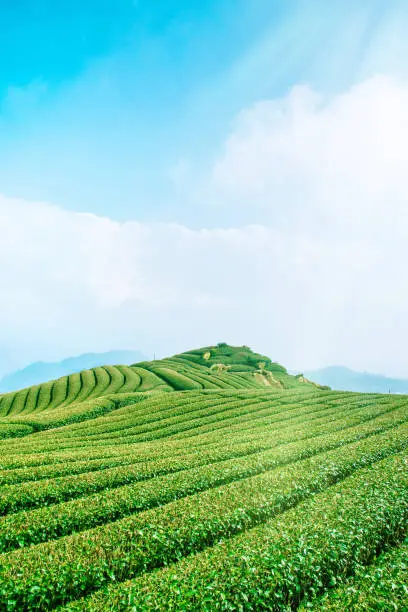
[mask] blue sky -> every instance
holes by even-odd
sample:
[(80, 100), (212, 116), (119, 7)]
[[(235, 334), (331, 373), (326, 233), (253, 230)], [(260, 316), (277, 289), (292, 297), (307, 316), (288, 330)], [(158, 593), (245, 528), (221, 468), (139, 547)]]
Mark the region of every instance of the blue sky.
[[(362, 76), (386, 68), (395, 69), (406, 46), (403, 35), (390, 47), (403, 3), (378, 0), (348, 0), (336, 3), (314, 0), (203, 0), (195, 3), (182, 0), (93, 0), (79, 1), (22, 0), (2, 3), (0, 50), (4, 63), (0, 75), (1, 130), (0, 151), (0, 178), (3, 194), (56, 203), (69, 209), (94, 212), (118, 219), (176, 220), (195, 225), (212, 225), (212, 212), (197, 206), (174, 190), (173, 169), (186, 164), (199, 175), (218, 152), (237, 112), (260, 99), (280, 97), (296, 84), (305, 82), (324, 94), (339, 91)], [(374, 53), (372, 46), (381, 37), (386, 39), (380, 59), (370, 66)], [(219, 220), (227, 224), (252, 220), (238, 217)]]
[(397, 263), (408, 260), (408, 60), (408, 9), (405, 0), (202, 0), (195, 2), (183, 0), (6, 0), (0, 3), (0, 283), (5, 298), (0, 301), (0, 373), (31, 361), (61, 359), (78, 353), (132, 348), (159, 355), (220, 341), (249, 345), (294, 369), (308, 369), (334, 363), (408, 377), (404, 349), (408, 341), (408, 282)]

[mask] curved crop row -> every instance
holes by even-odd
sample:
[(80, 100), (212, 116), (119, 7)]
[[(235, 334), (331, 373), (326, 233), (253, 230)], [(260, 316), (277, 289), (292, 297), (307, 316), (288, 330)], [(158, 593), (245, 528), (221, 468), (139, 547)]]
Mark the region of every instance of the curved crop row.
[(66, 407), (78, 402), (82, 402), (90, 398), (96, 398), (110, 393), (144, 391), (167, 386), (151, 372), (137, 367), (123, 366), (108, 366), (106, 367), (99, 367), (66, 376), (59, 379), (25, 389), (0, 396), (0, 416), (5, 416), (27, 414), (45, 410), (51, 410), (62, 406)]
[[(125, 486), (77, 500), (4, 517), (0, 519), (0, 552), (53, 539), (119, 519), (130, 514), (170, 502), (176, 499), (230, 482), (254, 475), (350, 444), (362, 438), (363, 432), (356, 431), (337, 434), (321, 439), (315, 439), (310, 442), (295, 443), (270, 450), (257, 452), (251, 443), (239, 448), (209, 453), (203, 457), (206, 463), (194, 462), (182, 472), (155, 478), (146, 482)], [(368, 452), (382, 447), (381, 456), (385, 456), (408, 445), (408, 427), (404, 426), (380, 436), (378, 429), (366, 430), (364, 435), (372, 438), (359, 445), (359, 452)], [(183, 468), (187, 467), (184, 460)]]
[[(193, 411), (187, 403), (185, 411), (180, 404), (176, 403), (171, 411), (166, 413), (160, 411), (159, 419), (152, 418), (150, 413), (146, 419), (142, 417), (140, 425), (139, 414), (126, 424), (126, 431), (118, 430), (116, 433), (109, 423), (106, 434), (102, 423), (102, 431), (97, 435), (97, 424), (82, 425), (77, 428), (78, 441), (86, 439), (82, 436), (87, 427), (90, 431), (94, 442), (99, 442), (106, 438), (112, 442), (116, 436), (124, 442), (126, 437), (131, 436), (133, 440), (147, 440), (166, 436), (189, 437), (191, 429), (194, 435), (215, 430), (214, 423), (220, 428), (226, 426), (230, 429), (235, 426), (242, 428), (244, 421), (252, 422), (257, 419), (269, 418), (268, 427), (278, 422), (293, 421), (297, 419), (303, 421), (306, 414), (316, 414), (316, 419), (320, 412), (324, 413), (324, 418), (329, 421), (332, 415), (338, 418), (342, 413), (336, 405), (329, 411), (328, 406), (322, 403), (306, 402), (288, 403), (281, 398), (270, 395), (262, 398), (245, 398), (238, 402), (212, 401), (192, 405)], [(366, 410), (370, 402), (357, 402), (355, 408), (361, 410)], [(352, 401), (349, 405), (343, 406), (343, 410), (350, 412), (354, 409)], [(69, 431), (60, 433), (63, 438), (67, 440)], [(377, 406), (380, 403), (372, 399), (371, 403)], [(386, 399), (387, 409), (392, 409)], [(260, 426), (266, 426), (264, 421)]]
[(309, 603), (306, 609), (302, 606), (301, 610), (330, 611), (344, 612), (346, 610), (353, 610), (353, 612), (368, 612), (377, 610), (401, 612), (408, 609), (408, 538), (405, 543), (381, 555), (376, 559), (374, 564), (368, 567), (363, 566), (356, 571), (356, 575), (336, 589), (330, 589), (326, 595)]
[[(58, 439), (58, 432), (51, 431), (43, 434), (34, 439), (28, 439), (21, 442), (18, 447), (12, 449), (21, 452), (28, 452), (33, 448), (37, 447), (48, 451), (54, 448), (64, 448), (85, 446), (89, 444), (87, 437), (74, 439), (70, 441), (68, 435), (65, 437), (63, 429), (61, 431), (63, 440)], [(198, 427), (198, 419), (192, 421), (191, 427), (189, 423), (183, 425), (182, 421), (178, 422), (176, 416), (174, 425), (164, 428), (157, 428), (153, 424), (153, 431), (145, 433), (141, 432), (126, 436), (119, 434), (118, 441), (119, 444), (153, 440), (157, 438), (166, 437), (189, 429)], [(94, 445), (98, 444), (102, 445), (107, 443), (114, 444), (114, 440), (112, 436), (105, 436), (106, 439), (97, 440), (97, 439), (92, 440)], [(204, 414), (201, 419), (211, 424), (215, 419), (210, 417), (205, 417), (205, 411), (201, 410)], [(254, 409), (246, 408), (246, 416), (251, 419), (251, 414)], [(114, 401), (107, 398), (93, 401), (104, 403)], [(175, 416), (177, 412), (177, 403), (174, 409)], [(87, 407), (88, 417), (91, 413)], [(254, 405), (261, 403), (255, 401)], [(241, 403), (244, 405), (246, 400)], [(81, 404), (77, 406), (85, 406)]]
[[(348, 453), (337, 450), (295, 464), (201, 493), (119, 521), (57, 540), (5, 554), (0, 556), (0, 590), (4, 602), (12, 602), (8, 609), (38, 609), (45, 606), (51, 607), (97, 589), (113, 580), (122, 581), (139, 573), (169, 563), (217, 542), (220, 538), (229, 537), (262, 522), (350, 475), (358, 469), (380, 460), (384, 455), (397, 450), (400, 443), (366, 449), (364, 441), (348, 447)], [(405, 470), (400, 479), (400, 487), (393, 491), (393, 517), (397, 506), (400, 521), (402, 501), (406, 504), (408, 497), (408, 472), (404, 453)], [(400, 492), (402, 480), (405, 484), (405, 495)], [(392, 464), (394, 475), (397, 461)], [(408, 504), (405, 515), (408, 519)]]
[[(283, 611), (296, 608), (303, 602), (363, 568), (381, 550), (400, 541), (406, 535), (408, 522), (408, 462), (406, 453), (387, 459), (373, 468), (368, 468), (356, 473), (343, 482), (307, 500), (276, 519), (159, 571), (144, 574), (130, 582), (112, 586), (108, 591), (102, 591), (86, 599), (71, 603), (64, 610), (84, 610), (102, 612), (106, 610), (149, 611), (162, 609), (161, 604), (165, 601), (166, 609), (191, 611), (199, 609), (208, 612), (215, 610), (258, 610)], [(339, 609), (356, 609), (345, 606)]]
[[(256, 410), (252, 415), (250, 409), (244, 417), (236, 417), (236, 423), (223, 419), (217, 423), (218, 418), (208, 417), (207, 425), (200, 425), (199, 421), (193, 421), (193, 430), (190, 423), (180, 425), (176, 424), (162, 430), (155, 430), (150, 433), (125, 436), (120, 436), (116, 439), (110, 435), (100, 440), (93, 440), (93, 448), (107, 446), (124, 446), (134, 444), (138, 442), (152, 443), (156, 440), (181, 440), (200, 436), (200, 441), (196, 440), (195, 444), (207, 443), (209, 439), (214, 441), (217, 435), (222, 437), (222, 431), (216, 431), (223, 427), (228, 426), (229, 435), (242, 434), (248, 435), (257, 431), (267, 430), (272, 434), (273, 430), (279, 427), (279, 436), (287, 437), (288, 442), (296, 436), (309, 437), (309, 431), (315, 436), (326, 427), (333, 429), (340, 429), (345, 426), (352, 426), (387, 411), (393, 411), (405, 404), (400, 401), (391, 403), (384, 400), (380, 402), (374, 402), (370, 409), (369, 402), (364, 402), (362, 406), (357, 404), (355, 411), (343, 407), (344, 413), (335, 410), (332, 417), (328, 412), (319, 418), (314, 418), (313, 413), (318, 417), (318, 412), (323, 408), (318, 406), (310, 408), (305, 405), (306, 410), (311, 411), (311, 419), (308, 424), (304, 417), (294, 414), (294, 418), (289, 420), (284, 427), (281, 422), (274, 425), (261, 420), (249, 428), (249, 422), (257, 418)], [(19, 453), (28, 453), (34, 450), (51, 452), (55, 449), (82, 449), (89, 445), (88, 438), (78, 439), (74, 442), (61, 440), (55, 437), (51, 430), (47, 438), (45, 434), (38, 435), (35, 440), (23, 440), (17, 448)], [(186, 433), (180, 436), (180, 430)], [(347, 422), (342, 423), (345, 417)], [(248, 422), (243, 422), (243, 418)]]
[(315, 429), (318, 424), (322, 426), (332, 425), (346, 417), (349, 424), (357, 423), (368, 418), (371, 413), (375, 415), (394, 410), (394, 405), (390, 406), (388, 402), (377, 402), (373, 401), (370, 413), (367, 405), (344, 405), (342, 409), (335, 407), (330, 409), (326, 406), (310, 404), (305, 404), (303, 410), (294, 406), (293, 413), (287, 406), (285, 411), (279, 411), (275, 417), (273, 413), (269, 414), (267, 409), (252, 412), (245, 421), (240, 416), (217, 420), (209, 418), (207, 423), (200, 424), (196, 427), (173, 433), (172, 439), (183, 439), (208, 433), (212, 434), (227, 427), (229, 435), (236, 431), (248, 433), (260, 429), (267, 429), (271, 431), (278, 428), (280, 432), (297, 428), (304, 431), (306, 427), (313, 426)]
[[(218, 412), (222, 413), (239, 408), (243, 410), (249, 406), (258, 406), (262, 407), (266, 402), (268, 406), (277, 404), (267, 400), (270, 398), (244, 398), (238, 402), (233, 398), (210, 398), (203, 400), (189, 401), (185, 396), (186, 401), (182, 402), (178, 396), (174, 401), (163, 402), (160, 398), (156, 410), (153, 409), (152, 402), (148, 401), (144, 402), (142, 406), (136, 405), (136, 410), (128, 410), (117, 418), (98, 420), (91, 423), (81, 423), (74, 427), (68, 428), (52, 434), (61, 436), (62, 438), (91, 436), (94, 440), (113, 435), (122, 436), (139, 433), (144, 433), (176, 423), (205, 417)], [(166, 399), (169, 394), (163, 394)]]
[[(289, 444), (295, 440), (302, 444), (309, 444), (312, 438), (322, 436), (328, 439), (338, 435), (343, 436), (366, 435), (372, 431), (378, 431), (401, 424), (408, 419), (407, 410), (403, 405), (391, 410), (363, 413), (359, 423), (351, 425), (347, 416), (322, 427), (319, 422), (317, 429), (312, 427), (302, 432), (296, 429), (291, 432), (280, 431), (277, 435), (267, 428), (250, 433), (246, 432), (231, 432), (227, 442), (215, 432), (213, 436), (207, 434), (203, 437), (191, 438), (184, 440), (169, 440), (148, 443), (141, 447), (137, 444), (120, 446), (92, 448), (54, 452), (45, 454), (25, 455), (15, 457), (9, 456), (2, 459), (2, 469), (0, 469), (0, 484), (10, 484), (80, 473), (122, 464), (162, 459), (206, 449), (210, 450), (218, 447), (222, 449), (252, 445), (255, 452), (282, 444)], [(347, 428), (345, 434), (340, 433)]]
[(29, 425), (17, 423), (0, 423), (0, 439), (5, 439), (18, 437), (27, 435), (33, 432), (33, 428)]
[[(20, 472), (17, 473), (17, 484), (4, 485), (0, 487), (0, 513), (5, 514), (18, 511), (22, 509), (57, 503), (109, 488), (116, 488), (132, 482), (144, 480), (160, 475), (188, 469), (214, 461), (220, 461), (243, 454), (251, 454), (251, 448), (255, 451), (259, 448), (254, 440), (248, 441), (241, 437), (241, 444), (234, 444), (233, 438), (229, 444), (223, 441), (221, 445), (214, 448), (202, 449), (198, 452), (192, 447), (188, 456), (189, 446), (185, 447), (184, 455), (176, 456), (172, 455), (149, 461), (143, 460), (137, 452), (135, 456), (126, 454), (122, 465), (115, 467), (109, 467), (109, 460), (105, 462), (106, 467), (99, 466), (102, 470), (83, 472), (73, 475), (71, 471), (69, 476), (58, 476), (54, 478), (25, 482), (20, 480)], [(281, 434), (279, 435), (261, 437), (260, 445), (262, 450), (290, 441)], [(283, 463), (287, 461), (285, 453), (286, 448), (281, 451), (274, 452), (273, 457), (280, 456)], [(324, 448), (328, 442), (317, 440), (315, 444), (317, 448)], [(13, 470), (7, 476), (13, 483)], [(299, 443), (300, 448), (305, 448), (305, 440)], [(313, 449), (314, 442), (309, 442), (308, 447)], [(291, 440), (296, 440), (298, 436), (294, 435)], [(293, 453), (291, 446), (286, 447)], [(115, 457), (114, 462), (118, 462), (119, 458)], [(55, 468), (57, 474), (61, 468)], [(357, 437), (361, 434), (353, 432)]]
[[(143, 402), (143, 408), (139, 407), (139, 394), (129, 394), (122, 398), (120, 393), (113, 396), (109, 396), (77, 404), (68, 414), (55, 410), (51, 418), (46, 414), (30, 418), (21, 419), (21, 423), (29, 425), (37, 429), (44, 429), (49, 428), (53, 431), (44, 432), (41, 436), (31, 437), (12, 446), (12, 452), (28, 453), (36, 448), (43, 450), (51, 450), (53, 446), (60, 449), (78, 446), (85, 446), (89, 444), (88, 440), (89, 432), (93, 437), (93, 443), (103, 444), (107, 442), (114, 444), (114, 437), (118, 438), (119, 443), (123, 443), (126, 435), (129, 439), (126, 443), (163, 437), (154, 433), (162, 428), (164, 437), (184, 428), (182, 419), (178, 422), (177, 416), (178, 404), (171, 403), (169, 409), (172, 415), (174, 426), (166, 429), (164, 421), (169, 418), (164, 409), (162, 414), (159, 407), (157, 411), (157, 416), (149, 413), (150, 402)], [(108, 420), (94, 421), (95, 418), (117, 410), (124, 403), (129, 403), (131, 411), (128, 415), (128, 422), (124, 421), (126, 431), (115, 430), (115, 420), (113, 420), (113, 430)], [(55, 426), (79, 422), (78, 427), (55, 430)], [(205, 405), (198, 403), (199, 408), (197, 412), (197, 417), (205, 418)], [(92, 434), (94, 425), (98, 428), (98, 423), (102, 423), (102, 433), (98, 436)], [(219, 406), (218, 410), (228, 410), (228, 405), (223, 401), (219, 401), (214, 404)], [(186, 422), (188, 422), (189, 405), (186, 401)], [(243, 399), (242, 404), (249, 403), (255, 400)], [(157, 394), (160, 399), (168, 394)], [(107, 428), (107, 434), (103, 433), (104, 424)], [(138, 421), (147, 425), (136, 425)], [(208, 402), (208, 406), (212, 407), (212, 402)], [(70, 441), (70, 432), (73, 437)], [(113, 435), (108, 433), (114, 431)]]

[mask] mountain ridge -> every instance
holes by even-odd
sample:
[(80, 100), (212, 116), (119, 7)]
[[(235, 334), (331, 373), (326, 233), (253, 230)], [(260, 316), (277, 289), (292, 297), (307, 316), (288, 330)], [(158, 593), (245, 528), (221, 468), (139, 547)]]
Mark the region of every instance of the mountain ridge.
[(86, 353), (76, 356), (66, 358), (58, 362), (44, 362), (42, 361), (34, 362), (24, 367), (9, 373), (0, 380), (0, 393), (5, 393), (35, 385), (54, 379), (87, 369), (104, 365), (113, 365), (119, 363), (128, 364), (145, 359), (143, 353), (137, 350), (112, 350), (101, 353)]
[(334, 389), (339, 390), (367, 393), (383, 393), (408, 394), (408, 379), (390, 377), (380, 374), (356, 371), (345, 366), (327, 366), (327, 367), (304, 372), (305, 376), (316, 383), (329, 386)]

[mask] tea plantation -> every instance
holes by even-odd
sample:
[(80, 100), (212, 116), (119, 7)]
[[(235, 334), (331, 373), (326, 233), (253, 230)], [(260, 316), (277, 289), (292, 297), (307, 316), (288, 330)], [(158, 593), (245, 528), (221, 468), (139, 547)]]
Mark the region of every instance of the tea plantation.
[(232, 347), (222, 343), (165, 359), (128, 366), (99, 367), (0, 397), (0, 610), (204, 610), (408, 610), (408, 397), (338, 392), (317, 385), (300, 376), (290, 376), (282, 366), (246, 347)]

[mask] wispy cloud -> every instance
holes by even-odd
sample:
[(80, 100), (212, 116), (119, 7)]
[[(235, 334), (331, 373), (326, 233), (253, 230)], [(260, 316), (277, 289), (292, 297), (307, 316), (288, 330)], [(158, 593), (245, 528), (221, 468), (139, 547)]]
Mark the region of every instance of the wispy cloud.
[(395, 222), (407, 220), (408, 177), (405, 170), (408, 153), (408, 83), (381, 76), (369, 80), (337, 96), (325, 100), (307, 87), (296, 87), (283, 99), (260, 102), (240, 114), (220, 156), (214, 166), (212, 175), (213, 193), (219, 205), (241, 210), (244, 218), (262, 219), (270, 225), (287, 218), (292, 226), (305, 227), (310, 230), (317, 225), (331, 234), (365, 236), (375, 228), (383, 233), (403, 232), (405, 224)]

